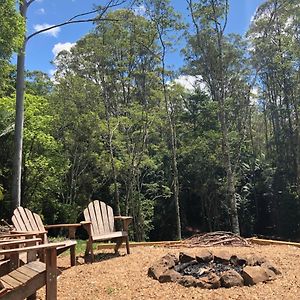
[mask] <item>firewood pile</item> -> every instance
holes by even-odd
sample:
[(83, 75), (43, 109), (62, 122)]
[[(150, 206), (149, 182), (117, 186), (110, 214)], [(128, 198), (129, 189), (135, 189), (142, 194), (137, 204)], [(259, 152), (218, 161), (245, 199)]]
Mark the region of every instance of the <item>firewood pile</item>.
[(182, 241), (181, 245), (182, 244), (188, 247), (203, 247), (224, 246), (250, 246), (250, 244), (247, 240), (243, 238), (238, 235), (231, 232), (219, 231), (215, 231), (217, 232), (214, 232), (199, 234), (194, 235)]

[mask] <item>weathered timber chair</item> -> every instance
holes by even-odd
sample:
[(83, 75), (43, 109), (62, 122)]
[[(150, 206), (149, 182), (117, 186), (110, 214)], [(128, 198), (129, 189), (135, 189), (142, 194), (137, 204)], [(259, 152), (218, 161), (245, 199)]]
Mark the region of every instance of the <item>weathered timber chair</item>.
[[(85, 256), (91, 254), (92, 258), (92, 261), (94, 261), (93, 243), (96, 242), (106, 241), (110, 240), (116, 243), (114, 250), (117, 252), (124, 240), (126, 244), (127, 253), (130, 254), (128, 234), (128, 227), (133, 217), (117, 216), (113, 216), (113, 209), (109, 206), (98, 200), (96, 200), (90, 203), (84, 211), (84, 215), (85, 221), (81, 222), (81, 223), (87, 231), (89, 236), (86, 247)], [(121, 231), (115, 231), (115, 220), (121, 220), (123, 227)]]
[[(17, 235), (9, 234), (7, 235), (0, 235), (0, 249), (3, 250), (13, 248), (20, 245), (22, 243), (23, 246), (32, 245), (34, 245), (42, 241), (41, 240), (40, 238), (36, 238), (35, 235), (30, 234), (22, 235)], [(0, 262), (0, 276), (1, 276), (9, 272), (9, 271), (11, 264), (9, 257), (8, 257), (4, 255), (0, 255), (2, 256)], [(27, 257), (23, 256), (20, 260), (20, 264), (21, 264), (27, 261)]]
[[(36, 291), (45, 285), (46, 285), (46, 300), (57, 300), (57, 247), (61, 247), (64, 243), (56, 243), (36, 245), (27, 247), (22, 247), (30, 243), (25, 239), (19, 239), (19, 244), (15, 243), (16, 248), (11, 248), (12, 244), (9, 245), (10, 249), (0, 250), (0, 255), (9, 256), (10, 268), (8, 273), (0, 277), (0, 300), (22, 300), (26, 298), (32, 300), (36, 299)], [(36, 260), (37, 254), (39, 250), (45, 250), (46, 254), (46, 263), (41, 262)], [(21, 266), (19, 256), (22, 252), (27, 252), (27, 263)], [(37, 241), (29, 241), (36, 243)], [(0, 248), (3, 248), (3, 244)]]
[[(39, 215), (30, 211), (28, 208), (19, 207), (14, 210), (13, 218), (12, 216), (12, 222), (16, 230), (15, 233), (30, 232), (39, 232), (39, 236), (41, 237), (44, 244), (48, 244), (47, 229), (60, 227), (64, 227), (69, 229), (69, 238), (75, 238), (75, 231), (76, 227), (82, 226), (79, 224), (64, 224), (48, 225), (44, 226), (42, 221)], [(58, 255), (67, 250), (70, 249), (70, 261), (72, 267), (76, 264), (75, 249), (76, 245), (76, 241), (72, 240), (65, 240), (63, 246), (57, 248)]]

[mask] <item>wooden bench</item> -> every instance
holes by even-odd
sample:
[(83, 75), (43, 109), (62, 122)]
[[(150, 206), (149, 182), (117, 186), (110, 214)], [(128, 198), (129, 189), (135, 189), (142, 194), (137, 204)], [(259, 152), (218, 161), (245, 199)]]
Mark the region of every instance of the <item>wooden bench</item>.
[[(63, 243), (53, 243), (51, 244), (45, 244), (28, 247), (0, 250), (0, 255), (10, 255), (10, 265), (11, 269), (9, 273), (0, 277), (0, 300), (22, 300), (26, 298), (32, 300), (36, 299), (36, 291), (45, 285), (46, 285), (46, 300), (57, 300), (57, 248), (63, 246)], [(36, 261), (36, 252), (43, 249), (46, 253), (46, 263)], [(20, 267), (19, 260), (19, 254), (25, 251), (28, 255), (28, 262), (24, 265)], [(26, 240), (21, 240), (20, 245), (26, 244)]]

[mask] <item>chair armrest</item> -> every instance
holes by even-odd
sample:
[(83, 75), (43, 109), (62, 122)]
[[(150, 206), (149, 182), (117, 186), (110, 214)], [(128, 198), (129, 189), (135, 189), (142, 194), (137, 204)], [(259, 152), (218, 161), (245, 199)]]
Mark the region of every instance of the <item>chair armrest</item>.
[(43, 226), (47, 229), (54, 228), (76, 228), (81, 226), (81, 224), (80, 223), (77, 223), (73, 224), (59, 224), (47, 225)]
[(91, 227), (92, 223), (91, 221), (81, 221), (80, 223), (88, 233), (89, 237), (93, 236), (92, 235)]
[(17, 246), (21, 244), (28, 244), (40, 242), (43, 240), (39, 238), (34, 238), (32, 239), (17, 239), (9, 240), (5, 240), (2, 242), (0, 242), (0, 248), (6, 247), (9, 246)]
[(47, 230), (53, 228), (67, 228), (69, 233), (68, 236), (71, 239), (75, 239), (75, 233), (77, 228), (81, 226), (81, 224), (80, 223), (77, 223), (73, 224), (60, 224), (46, 225), (44, 226)]
[(81, 221), (80, 224), (83, 225), (92, 224), (92, 222), (90, 221)]
[(114, 216), (114, 219), (117, 220), (121, 220), (123, 225), (123, 230), (128, 232), (128, 227), (130, 223), (131, 223), (133, 218), (130, 216)]
[(32, 237), (43, 234), (47, 233), (47, 231), (42, 231), (44, 232), (38, 231), (25, 232), (17, 231), (13, 231), (9, 234), (6, 234), (0, 235), (0, 241), (3, 238), (7, 238), (24, 237)]
[(21, 248), (16, 248), (4, 250), (0, 250), (0, 255), (13, 254), (25, 252), (28, 252), (34, 250), (51, 249), (63, 246), (65, 246), (65, 243), (61, 242), (59, 243), (52, 243), (39, 245), (27, 247)]

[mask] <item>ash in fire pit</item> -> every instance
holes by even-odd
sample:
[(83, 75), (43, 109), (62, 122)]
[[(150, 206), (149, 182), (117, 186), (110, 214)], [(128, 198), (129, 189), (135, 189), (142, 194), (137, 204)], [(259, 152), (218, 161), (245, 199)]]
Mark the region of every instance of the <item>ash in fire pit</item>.
[(156, 264), (149, 268), (148, 275), (162, 282), (176, 282), (187, 287), (200, 287), (209, 289), (223, 287), (229, 288), (234, 286), (253, 285), (259, 282), (264, 282), (275, 279), (276, 275), (281, 274), (279, 270), (263, 258), (254, 256), (240, 257), (236, 255), (231, 255), (225, 251), (219, 251), (211, 252), (202, 248), (196, 256), (192, 256), (181, 252), (178, 259), (175, 255), (168, 254), (161, 258)]

